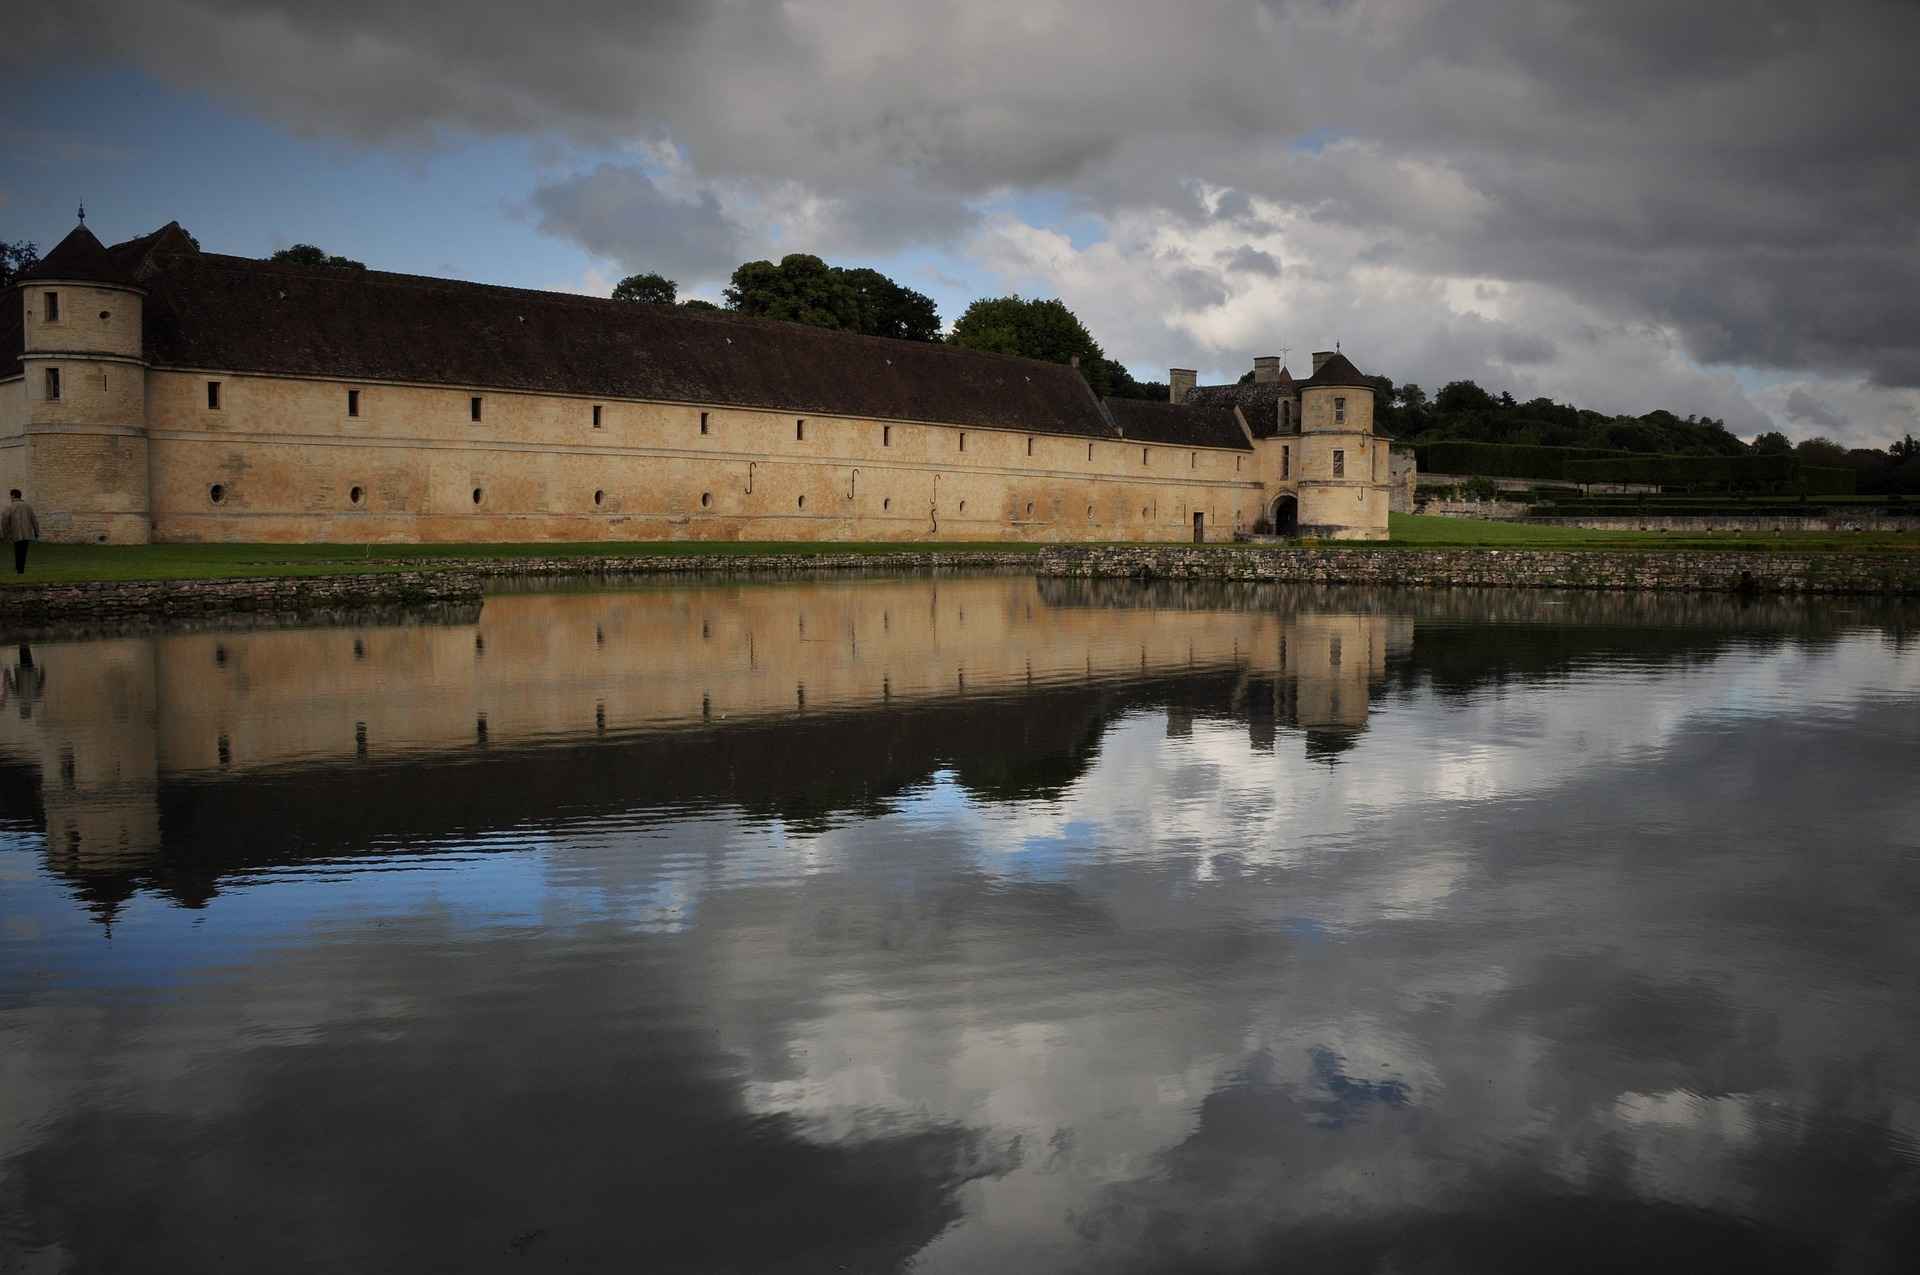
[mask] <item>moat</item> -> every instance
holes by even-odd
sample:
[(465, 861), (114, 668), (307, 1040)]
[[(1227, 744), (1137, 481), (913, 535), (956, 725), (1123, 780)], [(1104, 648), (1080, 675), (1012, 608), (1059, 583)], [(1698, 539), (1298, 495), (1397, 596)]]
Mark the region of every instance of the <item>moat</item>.
[(1214, 584), (995, 575), (517, 588), (465, 607), (329, 627), (154, 629), (0, 645), (0, 1271), (894, 1271), (1913, 1269), (1920, 1260), (1920, 604), (1880, 599)]

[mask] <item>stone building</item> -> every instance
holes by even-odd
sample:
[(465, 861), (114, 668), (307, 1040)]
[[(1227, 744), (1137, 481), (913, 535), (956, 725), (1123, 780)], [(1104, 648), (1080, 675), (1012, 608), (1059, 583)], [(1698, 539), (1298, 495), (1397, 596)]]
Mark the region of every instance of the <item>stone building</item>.
[(775, 321), (349, 268), (297, 266), (204, 252), (178, 224), (108, 248), (81, 224), (20, 281), (0, 316), (0, 486), (26, 489), (51, 540), (113, 543), (632, 540), (1187, 541), (1258, 529), (1352, 540), (1387, 535), (1389, 447), (1372, 433), (1374, 386), (1342, 354), (1315, 354), (1313, 375), (1295, 381), (1276, 359), (1259, 359), (1250, 384), (1195, 388), (1193, 372), (1173, 370), (1168, 404), (1095, 397), (1074, 368), (939, 345), (864, 337)]

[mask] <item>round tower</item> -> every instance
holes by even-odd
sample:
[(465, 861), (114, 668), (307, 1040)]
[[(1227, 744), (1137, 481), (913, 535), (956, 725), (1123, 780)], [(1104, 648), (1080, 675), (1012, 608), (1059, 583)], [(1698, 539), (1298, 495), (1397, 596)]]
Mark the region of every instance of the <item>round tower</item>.
[(151, 533), (143, 321), (144, 291), (82, 222), (37, 265), (17, 280), (12, 303), (23, 307), (24, 462), (13, 469), (29, 502), (35, 506), (46, 539), (72, 543), (147, 543)]
[(1374, 386), (1342, 353), (1314, 353), (1315, 373), (1301, 384), (1299, 452), (1297, 471), (1299, 534), (1341, 540), (1379, 540), (1388, 538), (1389, 478), (1389, 443), (1373, 435)]

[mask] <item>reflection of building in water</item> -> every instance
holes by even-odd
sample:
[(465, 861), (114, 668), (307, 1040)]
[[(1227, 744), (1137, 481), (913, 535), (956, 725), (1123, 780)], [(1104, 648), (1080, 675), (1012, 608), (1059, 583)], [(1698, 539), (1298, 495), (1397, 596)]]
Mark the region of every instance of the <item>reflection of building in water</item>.
[[(215, 797), (280, 774), (359, 770), (390, 786), (412, 768), (412, 786), (383, 791), (367, 823), (390, 821), (399, 791), (411, 803), (468, 802), (451, 794), (461, 763), (486, 764), (521, 803), (520, 819), (542, 819), (578, 795), (564, 777), (509, 774), (517, 759), (560, 748), (645, 749), (628, 759), (644, 776), (612, 778), (607, 793), (671, 799), (723, 779), (743, 803), (778, 777), (757, 772), (839, 769), (850, 791), (870, 791), (883, 774), (917, 782), (966, 752), (998, 776), (1040, 757), (1083, 756), (1117, 711), (1167, 704), (1172, 730), (1195, 715), (1246, 717), (1257, 743), (1272, 747), (1278, 726), (1344, 738), (1365, 726), (1369, 681), (1380, 676), (1389, 645), (1405, 642), (1411, 622), (1373, 615), (1284, 615), (1257, 608), (1172, 609), (1053, 604), (1033, 579), (1000, 577), (731, 586), (493, 597), (472, 624), (182, 634), (36, 647), (44, 688), (30, 719), (9, 714), (0, 726), (0, 759), (38, 770), (51, 866), (77, 880), (121, 875), (166, 849), (176, 895), (204, 898), (222, 869), (203, 844), (216, 835)], [(942, 708), (942, 726), (916, 735), (898, 724), (916, 705)], [(784, 741), (763, 762), (741, 742), (753, 730)], [(1150, 696), (1116, 697), (1114, 686), (1158, 681)], [(351, 818), (351, 805), (321, 821)]]

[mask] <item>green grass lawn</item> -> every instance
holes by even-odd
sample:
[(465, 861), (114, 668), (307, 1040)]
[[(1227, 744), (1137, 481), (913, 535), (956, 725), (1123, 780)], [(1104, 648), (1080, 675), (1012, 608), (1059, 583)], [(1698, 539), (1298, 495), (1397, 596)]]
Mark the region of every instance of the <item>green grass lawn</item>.
[(776, 554), (806, 556), (834, 553), (898, 554), (934, 550), (951, 552), (984, 549), (1008, 552), (1038, 552), (1044, 545), (1021, 543), (615, 542), (559, 542), (520, 544), (231, 544), (116, 546), (38, 543), (31, 552), (28, 572), (22, 577), (0, 570), (0, 587), (91, 581), (189, 580), (270, 576), (293, 577), (430, 569), (453, 561), (521, 557), (564, 558), (645, 557), (695, 554), (721, 556)]
[[(664, 542), (562, 543), (429, 545), (243, 544), (117, 546), (36, 544), (25, 577), (0, 569), (0, 588), (55, 583), (312, 576), (428, 569), (462, 560), (520, 557), (581, 558), (695, 555), (733, 556), (775, 554), (801, 556), (849, 553), (885, 555), (931, 551), (986, 550), (1037, 553), (1048, 546), (1033, 543), (955, 542), (924, 543)], [(1397, 547), (1596, 548), (1754, 548), (1891, 551), (1920, 551), (1920, 537), (1892, 534), (1673, 535), (1649, 532), (1617, 532), (1394, 514), (1390, 542), (1336, 547), (1377, 550)]]
[(1816, 532), (1757, 533), (1733, 532), (1712, 534), (1590, 530), (1581, 528), (1461, 519), (1398, 513), (1390, 515), (1390, 546), (1431, 547), (1497, 547), (1658, 549), (1663, 548), (1716, 549), (1845, 550), (1883, 552), (1920, 550), (1920, 536), (1890, 532), (1854, 533)]

